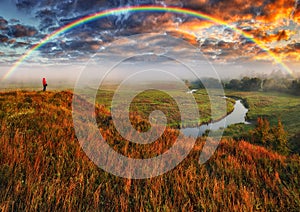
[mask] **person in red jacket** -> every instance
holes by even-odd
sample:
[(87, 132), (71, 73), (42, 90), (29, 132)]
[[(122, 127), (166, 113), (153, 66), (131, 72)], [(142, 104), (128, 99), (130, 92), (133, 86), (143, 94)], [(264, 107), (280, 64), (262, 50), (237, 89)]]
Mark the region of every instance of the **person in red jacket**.
[(43, 87), (43, 91), (46, 91), (47, 83), (45, 78), (43, 78), (42, 81)]

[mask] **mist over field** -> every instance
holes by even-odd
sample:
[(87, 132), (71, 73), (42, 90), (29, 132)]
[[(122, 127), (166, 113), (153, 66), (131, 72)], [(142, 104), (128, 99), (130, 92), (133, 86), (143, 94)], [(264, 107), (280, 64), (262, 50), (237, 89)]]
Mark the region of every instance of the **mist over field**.
[[(0, 88), (10, 87), (14, 88), (23, 87), (25, 84), (29, 89), (31, 84), (35, 86), (41, 84), (41, 80), (44, 76), (49, 82), (49, 89), (59, 89), (61, 86), (66, 87), (73, 88), (77, 80), (83, 76), (86, 80), (86, 84), (95, 83), (94, 76), (102, 76), (103, 82), (116, 84), (133, 75), (150, 69), (170, 72), (182, 80), (195, 80), (203, 78), (213, 78), (221, 80), (239, 79), (245, 76), (267, 78), (273, 77), (272, 73), (280, 71), (284, 76), (293, 78), (298, 75), (292, 76), (279, 66), (264, 62), (264, 63), (230, 64), (224, 64), (210, 63), (210, 61), (204, 61), (202, 62), (189, 60), (187, 63), (180, 63), (176, 60), (172, 60), (168, 62), (156, 61), (144, 61), (146, 60), (137, 61), (133, 58), (128, 61), (123, 62), (118, 60), (106, 61), (101, 61), (96, 64), (89, 60), (85, 62), (76, 62), (72, 63), (71, 61), (67, 64), (32, 64), (30, 65), (26, 63), (22, 64), (12, 73), (8, 77), (4, 78), (12, 66), (6, 65), (2, 65), (0, 68), (0, 80), (1, 78)], [(168, 79), (162, 79), (157, 75), (154, 72), (152, 76), (150, 73), (148, 80), (153, 82), (165, 80), (168, 81)], [(140, 56), (145, 59), (150, 56)]]

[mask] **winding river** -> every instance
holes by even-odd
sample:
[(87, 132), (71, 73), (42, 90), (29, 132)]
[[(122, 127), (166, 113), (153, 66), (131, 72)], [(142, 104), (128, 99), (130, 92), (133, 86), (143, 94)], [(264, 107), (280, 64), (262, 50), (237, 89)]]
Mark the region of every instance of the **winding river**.
[(182, 129), (183, 134), (186, 136), (196, 137), (200, 136), (204, 134), (206, 130), (210, 130), (214, 131), (219, 129), (228, 127), (230, 125), (240, 123), (248, 124), (250, 123), (246, 121), (246, 115), (248, 111), (248, 109), (242, 104), (241, 100), (237, 100), (235, 103), (233, 111), (225, 117), (219, 121), (207, 124), (204, 124), (199, 127), (187, 128)]

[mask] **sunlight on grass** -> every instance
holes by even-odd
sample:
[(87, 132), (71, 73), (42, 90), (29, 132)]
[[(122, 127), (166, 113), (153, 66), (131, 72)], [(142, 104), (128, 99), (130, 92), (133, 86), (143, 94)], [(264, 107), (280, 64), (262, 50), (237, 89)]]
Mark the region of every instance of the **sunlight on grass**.
[[(19, 91), (0, 93), (0, 204), (0, 210), (7, 211), (41, 211), (74, 210), (133, 211), (173, 211), (179, 208), (184, 208), (189, 211), (217, 211), (221, 210), (230, 211), (260, 210), (267, 211), (296, 211), (300, 206), (299, 192), (300, 160), (299, 155), (285, 156), (268, 150), (263, 147), (253, 145), (243, 141), (236, 142), (231, 139), (223, 139), (213, 157), (203, 165), (199, 165), (198, 160), (205, 140), (199, 137), (196, 144), (189, 156), (173, 170), (161, 176), (144, 180), (123, 179), (104, 172), (92, 163), (82, 150), (77, 140), (74, 132), (71, 112), (72, 92), (31, 92)], [(165, 151), (172, 145), (173, 138), (178, 130), (167, 128), (164, 135), (158, 142), (148, 145), (146, 149), (141, 145), (133, 145), (120, 138), (111, 124), (110, 114), (106, 107), (100, 105), (96, 107), (97, 118), (101, 132), (115, 150), (129, 157), (152, 157)], [(133, 123), (141, 122), (143, 118), (137, 115), (132, 118)]]

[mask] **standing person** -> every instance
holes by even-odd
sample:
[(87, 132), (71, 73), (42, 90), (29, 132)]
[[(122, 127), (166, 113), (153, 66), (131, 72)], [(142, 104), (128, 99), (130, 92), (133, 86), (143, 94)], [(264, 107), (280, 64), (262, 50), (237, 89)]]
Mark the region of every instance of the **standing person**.
[(42, 79), (43, 87), (43, 91), (46, 91), (47, 83), (45, 78)]

